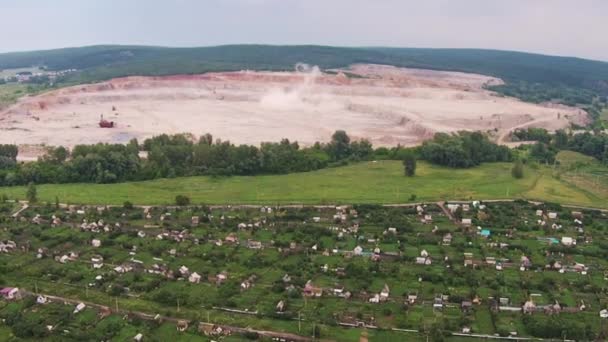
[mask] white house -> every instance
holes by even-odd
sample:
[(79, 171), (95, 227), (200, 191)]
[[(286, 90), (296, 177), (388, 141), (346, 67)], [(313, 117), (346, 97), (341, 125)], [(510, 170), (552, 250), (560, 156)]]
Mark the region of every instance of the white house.
[(576, 244), (575, 240), (571, 237), (568, 237), (564, 236), (563, 238), (562, 236), (561, 243), (565, 246), (571, 246)]
[(195, 272), (191, 274), (188, 279), (190, 283), (200, 283), (201, 277), (198, 273)]
[(388, 299), (390, 292), (390, 290), (387, 284), (385, 282), (385, 284), (382, 291), (380, 293), (380, 298), (381, 300), (385, 300)]
[(80, 312), (86, 308), (86, 305), (83, 303), (79, 303), (75, 308), (75, 309), (73, 313), (75, 314)]

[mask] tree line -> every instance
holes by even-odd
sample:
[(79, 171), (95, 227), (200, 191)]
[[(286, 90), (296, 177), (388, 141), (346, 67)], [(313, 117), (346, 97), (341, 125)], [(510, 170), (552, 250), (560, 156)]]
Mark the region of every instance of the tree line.
[[(53, 183), (109, 183), (200, 175), (217, 176), (280, 174), (311, 171), (329, 167), (341, 166), (351, 162), (369, 160), (403, 160), (407, 176), (414, 176), (417, 159), (423, 159), (435, 164), (459, 168), (475, 166), (483, 162), (508, 161), (512, 159), (511, 152), (508, 148), (494, 144), (480, 132), (462, 132), (455, 134), (439, 133), (431, 140), (416, 148), (397, 146), (392, 148), (380, 147), (375, 149), (367, 139), (353, 141), (345, 131), (338, 130), (328, 143), (317, 143), (303, 148), (296, 142), (284, 139), (279, 142), (264, 142), (260, 146), (246, 145), (236, 145), (224, 140), (214, 138), (208, 133), (196, 139), (190, 134), (160, 135), (144, 140), (141, 144), (135, 139), (126, 144), (109, 144), (77, 145), (71, 151), (64, 147), (49, 148), (46, 154), (35, 162), (17, 163), (17, 147), (13, 145), (0, 145), (0, 186)], [(147, 153), (147, 157), (142, 157), (141, 151)]]
[(536, 143), (529, 148), (531, 158), (541, 162), (552, 163), (555, 161), (555, 157), (558, 152), (562, 150), (568, 150), (578, 152), (595, 158), (605, 164), (608, 164), (608, 134), (597, 131), (587, 131), (583, 133), (577, 134), (568, 133), (564, 130), (558, 130), (552, 134), (542, 128), (529, 128), (524, 130), (520, 130), (513, 133), (513, 136), (521, 140), (536, 141)]
[[(0, 145), (0, 186), (15, 185), (53, 183), (109, 183), (184, 176), (207, 175), (215, 176), (279, 174), (310, 171), (332, 166), (343, 165), (351, 161), (366, 160), (371, 159), (374, 149), (368, 140), (352, 141), (345, 131), (336, 131), (329, 143), (317, 143), (309, 147), (300, 147), (298, 143), (284, 139), (279, 142), (264, 142), (259, 147), (250, 145), (236, 145), (220, 139), (214, 140), (210, 133), (196, 139), (186, 134), (168, 135), (164, 134), (145, 140), (141, 145), (135, 139), (126, 144), (109, 144), (77, 145), (70, 151), (64, 147), (49, 148), (46, 154), (35, 162), (27, 163), (17, 163), (17, 145)], [(147, 158), (141, 158), (141, 151), (147, 152)], [(387, 150), (387, 158), (395, 153)]]

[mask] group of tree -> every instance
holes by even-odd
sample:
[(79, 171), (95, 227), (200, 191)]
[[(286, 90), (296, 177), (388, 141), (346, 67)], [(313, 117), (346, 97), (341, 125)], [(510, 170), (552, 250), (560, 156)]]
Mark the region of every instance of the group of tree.
[(516, 129), (512, 134), (512, 139), (515, 141), (539, 141), (545, 143), (549, 143), (552, 138), (550, 134), (546, 129), (530, 127), (525, 129)]
[[(511, 161), (512, 157), (511, 151), (506, 147), (493, 144), (487, 136), (479, 132), (461, 132), (454, 134), (437, 133), (431, 140), (416, 148), (406, 148), (398, 146), (392, 148), (380, 147), (375, 150), (368, 140), (352, 141), (345, 131), (336, 131), (328, 143), (317, 143), (303, 148), (296, 142), (284, 139), (279, 142), (264, 142), (260, 146), (246, 145), (236, 145), (228, 141), (214, 140), (210, 133), (197, 138), (187, 134), (168, 135), (164, 134), (147, 139), (141, 145), (135, 139), (126, 144), (109, 144), (77, 145), (71, 151), (63, 147), (49, 148), (46, 154), (35, 162), (17, 163), (17, 147), (13, 145), (0, 145), (0, 186), (54, 183), (109, 183), (200, 175), (219, 176), (275, 174), (312, 171), (328, 167), (339, 166), (355, 161), (374, 160), (399, 160), (403, 162), (405, 176), (414, 176), (416, 172), (416, 160), (422, 159), (434, 164), (460, 168), (472, 167), (484, 162)], [(147, 153), (147, 158), (141, 158), (142, 151)]]
[(526, 140), (537, 141), (530, 147), (529, 154), (532, 159), (545, 163), (554, 163), (556, 154), (561, 150), (569, 150), (577, 152), (593, 157), (608, 165), (608, 134), (597, 131), (587, 131), (578, 134), (568, 133), (564, 130), (558, 130), (552, 134), (542, 128), (530, 128), (526, 130), (517, 131), (513, 134), (522, 140)]
[(479, 165), (483, 162), (505, 162), (513, 160), (511, 151), (508, 147), (498, 145), (490, 141), (488, 137), (480, 132), (466, 132), (462, 131), (455, 134), (439, 133), (435, 134), (434, 139), (424, 142), (419, 148), (419, 153), (421, 158), (435, 164), (458, 168), (466, 168)]
[[(50, 148), (45, 155), (35, 162), (25, 163), (17, 163), (17, 147), (13, 145), (0, 145), (0, 185), (18, 185), (52, 183), (106, 183), (201, 175), (223, 176), (240, 175), (278, 174), (310, 171), (332, 166), (343, 165), (351, 161), (368, 160), (373, 157), (374, 151), (370, 142), (366, 140), (352, 141), (345, 131), (336, 131), (329, 143), (316, 143), (309, 147), (301, 147), (298, 143), (284, 139), (279, 142), (264, 142), (260, 146), (246, 145), (237, 145), (218, 139), (214, 141), (212, 135), (206, 134), (197, 139), (185, 134), (171, 135), (162, 135), (147, 139), (140, 145), (135, 139), (127, 144), (111, 144), (77, 145), (70, 151), (63, 147)], [(147, 158), (140, 158), (140, 151), (147, 151)], [(387, 156), (389, 158), (396, 153), (389, 150)]]

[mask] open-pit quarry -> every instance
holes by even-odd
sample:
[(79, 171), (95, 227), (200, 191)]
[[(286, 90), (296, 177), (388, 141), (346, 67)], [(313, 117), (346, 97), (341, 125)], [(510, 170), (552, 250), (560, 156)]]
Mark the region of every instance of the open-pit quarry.
[[(287, 138), (305, 145), (320, 141), (328, 141), (334, 130), (343, 129), (354, 139), (367, 138), (375, 145), (410, 145), (419, 143), (436, 133), (469, 130), (495, 131), (494, 136), (500, 141), (510, 130), (530, 126), (541, 127), (551, 130), (567, 127), (572, 123), (585, 123), (586, 113), (580, 109), (550, 104), (540, 105), (523, 102), (513, 98), (503, 97), (484, 89), (485, 85), (500, 84), (502, 80), (482, 75), (400, 68), (376, 65), (354, 65), (347, 69), (319, 72), (317, 68), (299, 67), (295, 72), (261, 72), (245, 71), (157, 77), (125, 77), (94, 84), (67, 87), (36, 96), (22, 98), (18, 103), (0, 113), (0, 143), (71, 146), (101, 142), (124, 143), (133, 138), (142, 139), (164, 133), (192, 133), (195, 137), (209, 132), (215, 137), (235, 143), (255, 144)], [(106, 120), (115, 122), (114, 128), (100, 128), (99, 123), (102, 114)]]

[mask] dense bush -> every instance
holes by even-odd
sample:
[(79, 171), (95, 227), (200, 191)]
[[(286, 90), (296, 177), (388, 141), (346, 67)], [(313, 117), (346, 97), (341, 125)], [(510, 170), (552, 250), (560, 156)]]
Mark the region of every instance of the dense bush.
[(512, 155), (508, 147), (495, 144), (480, 132), (460, 132), (456, 134), (437, 133), (432, 140), (424, 142), (420, 149), (420, 154), (422, 158), (430, 162), (437, 164), (451, 167), (464, 168), (475, 166), (483, 162), (511, 161)]

